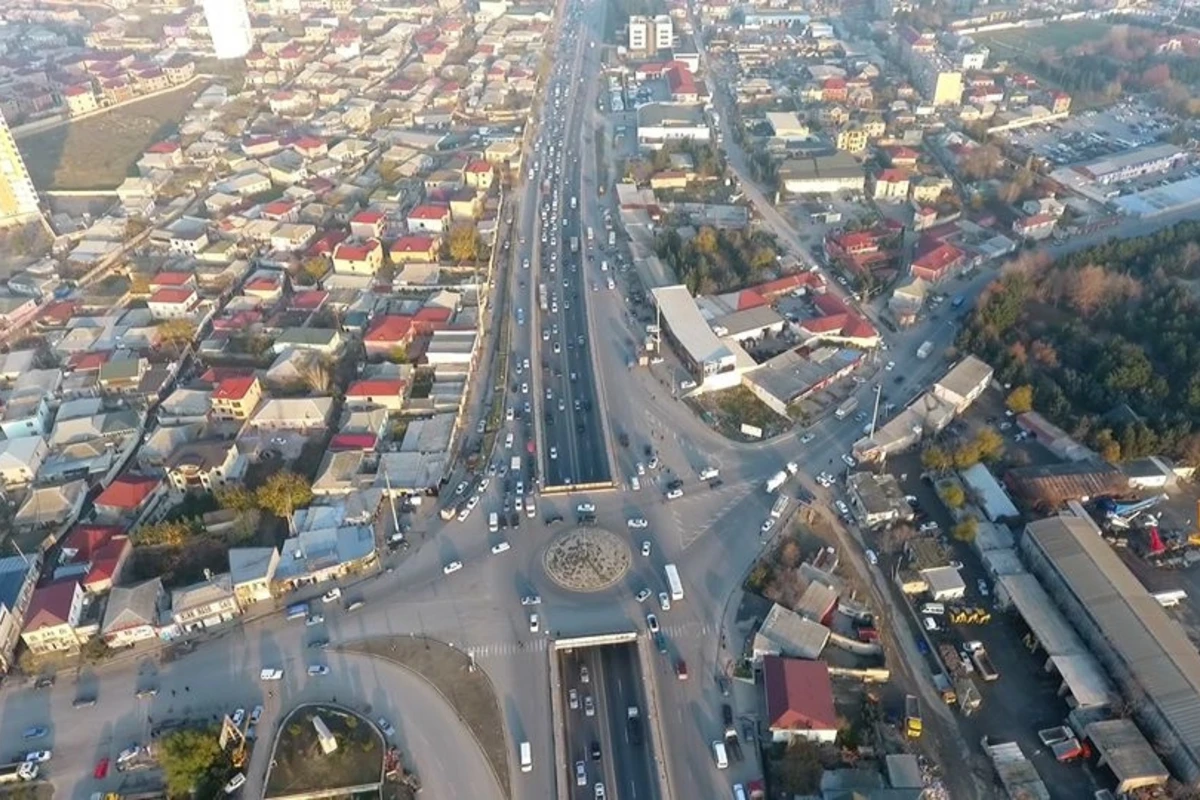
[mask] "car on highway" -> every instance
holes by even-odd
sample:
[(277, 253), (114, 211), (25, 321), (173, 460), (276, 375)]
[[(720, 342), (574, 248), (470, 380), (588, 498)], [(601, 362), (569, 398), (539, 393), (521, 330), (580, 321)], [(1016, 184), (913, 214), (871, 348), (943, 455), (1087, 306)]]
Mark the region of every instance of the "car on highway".
[(666, 592), (660, 592), (658, 595), (658, 601), (662, 611), (669, 611), (671, 607), (671, 602), (669, 594)]
[(307, 672), (308, 676), (324, 676), (330, 673), (329, 667), (325, 665), (313, 664), (308, 667)]
[(987, 583), (985, 579), (979, 578), (977, 581), (977, 588), (980, 595), (984, 597), (987, 597), (991, 594)]
[(669, 490), (665, 495), (667, 500), (674, 500), (682, 497), (683, 493), (682, 489), (677, 487)]
[(324, 615), (319, 613), (311, 613), (306, 619), (306, 625), (311, 626), (320, 624), (325, 621)]
[(868, 561), (872, 566), (876, 566), (878, 563), (878, 558), (876, 553), (872, 549), (868, 549), (864, 552)]
[(773, 527), (775, 520), (774, 518), (767, 518), (760, 527), (760, 533), (766, 533), (770, 531)]
[(849, 509), (847, 505), (841, 500), (835, 500), (835, 506), (839, 514), (843, 517), (849, 517)]
[(531, 633), (536, 633), (540, 630), (539, 621), (539, 615), (535, 612), (529, 614), (529, 629)]
[(540, 605), (542, 600), (539, 594), (532, 594), (530, 595), (526, 595), (521, 598), (521, 604), (526, 606), (531, 605)]
[(593, 699), (591, 695), (586, 695), (584, 698), (584, 709), (586, 717), (593, 717), (595, 714), (595, 707)]
[(247, 781), (245, 774), (241, 772), (237, 772), (224, 786), (224, 793), (227, 795), (231, 795), (243, 786), (244, 786)]
[(644, 602), (650, 597), (652, 593), (649, 588), (644, 588), (638, 592), (635, 597), (636, 601), (640, 603)]
[(491, 547), (491, 554), (498, 555), (511, 549), (511, 544), (507, 541), (500, 541)]
[(890, 371), (894, 370), (896, 365), (894, 361), (888, 361), (885, 365), (885, 371)]
[(688, 680), (688, 670), (686, 662), (682, 659), (680, 659), (676, 662), (675, 669), (678, 680)]
[(263, 668), (260, 672), (260, 680), (265, 681), (277, 681), (282, 680), (283, 674), (283, 670), (278, 668)]
[(648, 522), (645, 518), (639, 517), (627, 519), (627, 526), (632, 529), (644, 529), (648, 527)]
[(936, 620), (926, 615), (923, 619), (923, 623), (926, 630), (932, 632), (937, 632), (940, 628)]
[(580, 682), (584, 684), (590, 684), (590, 673), (587, 666), (581, 666), (580, 671)]
[(457, 496), (460, 496), (464, 494), (468, 488), (468, 484), (466, 481), (462, 481), (456, 486), (454, 494)]
[(605, 800), (606, 796), (604, 784), (597, 782), (594, 787), (594, 800)]
[(811, 433), (806, 433), (800, 437), (799, 442), (801, 444), (807, 444), (815, 439), (815, 435)]
[(461, 561), (456, 560), (446, 564), (443, 568), (444, 575), (449, 575), (462, 569), (463, 565)]
[(660, 630), (659, 624), (656, 616), (652, 613), (646, 615), (646, 620), (648, 628), (651, 633), (658, 633)]
[(645, 466), (640, 461), (635, 464), (635, 468), (638, 476), (645, 476)]
[(558, 458), (558, 452), (556, 446), (551, 446), (549, 449), (549, 453), (550, 459), (555, 460)]
[(587, 779), (585, 761), (578, 761), (575, 766), (576, 776), (576, 781), (578, 786), (583, 787), (587, 785)]
[(568, 705), (571, 710), (579, 710), (579, 699), (577, 690), (572, 688), (568, 693)]
[(105, 757), (99, 760), (93, 771), (93, 777), (97, 780), (102, 780), (106, 778), (109, 770), (109, 766), (110, 762), (109, 758)]
[(592, 760), (597, 761), (601, 759), (601, 749), (598, 741), (593, 740), (590, 749), (590, 753)]
[(641, 555), (644, 557), (650, 557), (652, 550), (652, 546), (650, 540), (643, 540), (641, 548)]
[(384, 717), (380, 717), (377, 721), (379, 727), (385, 737), (392, 737), (395, 735), (396, 731), (393, 725)]

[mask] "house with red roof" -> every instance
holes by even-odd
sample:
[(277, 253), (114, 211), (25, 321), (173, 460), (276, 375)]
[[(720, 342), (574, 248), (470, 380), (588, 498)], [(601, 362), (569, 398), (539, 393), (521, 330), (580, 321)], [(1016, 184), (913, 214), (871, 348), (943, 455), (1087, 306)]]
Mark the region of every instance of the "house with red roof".
[(665, 74), (672, 101), (682, 103), (693, 103), (698, 101), (700, 96), (696, 81), (690, 71), (684, 65), (673, 61), (671, 66), (666, 70)]
[(316, 289), (299, 290), (293, 294), (287, 305), (290, 310), (315, 312), (324, 307), (329, 298), (329, 292)]
[(71, 654), (78, 651), (81, 643), (78, 628), (82, 617), (85, 594), (81, 585), (76, 580), (64, 580), (34, 589), (25, 618), (21, 638), (34, 656), (53, 654)]
[(323, 139), (312, 136), (302, 136), (289, 142), (289, 146), (299, 154), (305, 158), (314, 159), (325, 155), (328, 151), (328, 145)]
[(834, 744), (838, 733), (838, 721), (828, 669), (826, 662), (767, 655), (763, 657), (763, 677), (768, 727), (775, 742), (788, 743), (796, 739), (817, 743)]
[(796, 292), (804, 294), (823, 294), (828, 289), (824, 280), (818, 272), (805, 271), (788, 275), (750, 288), (768, 301)]
[(864, 318), (854, 311), (839, 297), (829, 293), (812, 297), (818, 315), (798, 323), (800, 331), (806, 338), (806, 344), (821, 342), (852, 345), (863, 348), (872, 348), (878, 346), (880, 339), (878, 331)]
[(1057, 217), (1051, 214), (1035, 214), (1035, 215), (1020, 217), (1011, 224), (1013, 232), (1024, 239), (1036, 241), (1043, 240), (1051, 236), (1057, 223)]
[(331, 255), (335, 246), (339, 243), (349, 238), (349, 232), (342, 230), (334, 230), (324, 234), (313, 243), (306, 251), (306, 255), (310, 256), (319, 255)]
[(927, 282), (936, 284), (960, 268), (964, 264), (965, 254), (960, 249), (948, 243), (937, 241), (929, 242), (924, 240), (919, 248), (917, 257), (913, 261), (910, 268), (912, 276), (921, 278)]
[(411, 234), (401, 237), (393, 242), (389, 250), (391, 260), (393, 264), (420, 263), (432, 263), (437, 261), (439, 246), (439, 241), (437, 237), (430, 235)]
[(183, 152), (179, 142), (173, 141), (163, 141), (152, 144), (145, 150), (143, 156), (137, 161), (139, 170), (143, 174), (153, 170), (169, 170), (181, 167), (184, 163)]
[(909, 172), (901, 169), (889, 168), (880, 171), (875, 177), (873, 191), (873, 198), (878, 201), (893, 202), (902, 202), (907, 199), (910, 186)]
[(55, 568), (53, 576), (56, 581), (68, 578), (80, 578), (85, 590), (91, 594), (101, 594), (110, 590), (119, 579), (124, 564), (132, 550), (132, 545), (122, 526), (115, 525), (78, 525), (69, 532), (62, 545), (59, 565)]
[(406, 315), (384, 315), (373, 320), (363, 339), (367, 357), (389, 357), (399, 348), (408, 348), (416, 332), (413, 317)]
[(262, 208), (262, 218), (270, 221), (294, 223), (298, 221), (300, 208), (298, 203), (294, 201), (285, 199), (281, 199), (267, 204)]
[(162, 288), (153, 292), (147, 302), (147, 306), (153, 318), (157, 320), (188, 318), (199, 304), (201, 298), (194, 287), (181, 287), (179, 288)]
[(916, 167), (919, 157), (919, 153), (915, 150), (906, 146), (900, 145), (886, 148), (887, 154), (890, 166), (896, 168), (911, 169)]
[(373, 210), (363, 210), (354, 215), (350, 220), (350, 230), (351, 236), (363, 239), (382, 238), (387, 228), (387, 218), (382, 212)]
[(97, 520), (103, 523), (135, 522), (150, 517), (155, 511), (166, 493), (166, 485), (160, 477), (131, 474), (125, 474), (115, 479), (94, 501)]
[(846, 81), (842, 78), (832, 77), (827, 79), (822, 83), (821, 90), (821, 98), (823, 102), (830, 103), (839, 103), (844, 102), (848, 99), (849, 93), (848, 87)]
[(429, 335), (436, 331), (447, 328), (453, 313), (452, 309), (443, 306), (431, 305), (422, 308), (414, 315), (413, 322), (416, 332), (421, 335)]
[(252, 374), (247, 376), (228, 377), (218, 382), (214, 388), (211, 397), (213, 416), (223, 419), (248, 419), (262, 399), (262, 386), (256, 375)]
[(416, 207), (410, 212), (407, 218), (407, 223), (410, 233), (422, 232), (439, 234), (444, 233), (450, 222), (450, 210), (448, 206), (424, 204)]
[(194, 273), (175, 271), (161, 271), (149, 280), (149, 286), (152, 292), (158, 289), (165, 288), (196, 288), (197, 285)]
[(242, 294), (267, 302), (275, 302), (279, 300), (283, 293), (285, 286), (285, 278), (283, 273), (263, 270), (253, 275), (243, 286)]
[(347, 388), (345, 396), (346, 407), (353, 410), (365, 410), (373, 408), (383, 408), (390, 412), (398, 412), (402, 410), (406, 391), (406, 382), (399, 379), (368, 379), (354, 382)]
[(335, 246), (332, 258), (334, 272), (340, 274), (366, 276), (374, 276), (383, 265), (383, 246), (379, 239), (374, 238), (362, 244), (343, 242)]
[(470, 162), (466, 167), (464, 173), (464, 180), (468, 187), (484, 190), (490, 189), (495, 179), (495, 171), (493, 165), (487, 161), (481, 159)]
[(422, 62), (429, 66), (440, 67), (445, 61), (449, 52), (448, 46), (444, 43), (439, 41), (435, 41), (421, 51), (421, 56)]

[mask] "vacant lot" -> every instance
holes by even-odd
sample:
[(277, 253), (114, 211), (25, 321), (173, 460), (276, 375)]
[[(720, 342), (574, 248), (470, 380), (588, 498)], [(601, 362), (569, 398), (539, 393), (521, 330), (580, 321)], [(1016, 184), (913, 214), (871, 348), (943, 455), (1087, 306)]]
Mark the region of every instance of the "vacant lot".
[[(302, 706), (286, 720), (275, 751), (275, 760), (269, 773), (266, 797), (366, 785), (382, 781), (384, 748), (382, 740), (372, 725), (355, 714), (324, 706)], [(318, 742), (313, 720), (318, 714), (339, 745), (333, 753), (324, 754)]]
[(120, 184), (147, 146), (173, 133), (203, 86), (201, 81), (186, 87), (114, 109), (105, 113), (19, 139), (17, 143), (37, 189), (111, 189)]
[(1105, 38), (1113, 26), (1096, 20), (1076, 20), (1034, 28), (1020, 28), (971, 34), (971, 38), (981, 45), (991, 48), (995, 58), (1002, 59), (1020, 53), (1036, 54), (1048, 48), (1061, 52), (1085, 43)]

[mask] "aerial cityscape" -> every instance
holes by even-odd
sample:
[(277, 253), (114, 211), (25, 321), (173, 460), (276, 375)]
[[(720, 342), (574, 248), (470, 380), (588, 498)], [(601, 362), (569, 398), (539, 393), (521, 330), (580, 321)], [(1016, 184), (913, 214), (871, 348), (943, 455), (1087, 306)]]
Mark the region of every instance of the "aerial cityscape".
[(393, 0), (8, 0), (0, 8), (0, 741), (0, 800), (272, 799), (713, 800), (1196, 800), (1200, 783), (1200, 231), (1200, 7), (1180, 0), (956, 0)]

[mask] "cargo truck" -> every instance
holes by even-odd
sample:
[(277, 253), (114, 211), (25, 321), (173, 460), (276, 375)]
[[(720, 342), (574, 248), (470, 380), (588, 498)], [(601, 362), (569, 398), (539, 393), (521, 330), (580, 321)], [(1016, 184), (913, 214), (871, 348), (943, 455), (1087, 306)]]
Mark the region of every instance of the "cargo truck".
[(978, 671), (981, 678), (986, 681), (995, 681), (1001, 676), (995, 668), (983, 646), (971, 652), (971, 657)]
[(906, 735), (910, 738), (918, 738), (922, 735), (923, 725), (918, 700), (914, 695), (906, 695), (905, 702), (905, 729)]
[(924, 341), (919, 347), (916, 352), (917, 357), (920, 359), (924, 359), (928, 357), (932, 351), (934, 345), (932, 341)]
[(835, 409), (835, 417), (838, 419), (844, 419), (856, 410), (858, 406), (858, 401), (857, 397), (850, 397)]
[(570, 237), (570, 251), (573, 253), (577, 253), (579, 249), (579, 241), (578, 237)]
[(671, 599), (677, 601), (684, 599), (684, 592), (678, 571), (676, 565), (672, 564), (667, 564), (663, 567), (670, 591)]
[(642, 743), (642, 736), (641, 723), (638, 706), (629, 706), (627, 710), (627, 726), (630, 742), (634, 745), (639, 747)]
[(786, 481), (788, 476), (786, 472), (781, 470), (769, 478), (765, 484), (765, 489), (767, 493), (772, 493), (779, 489)]

